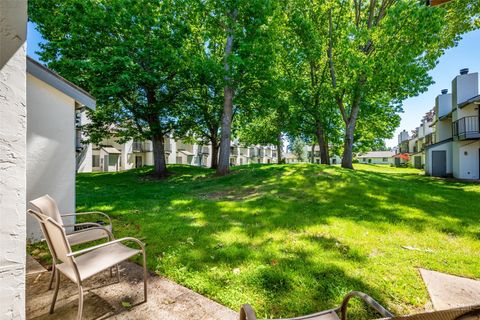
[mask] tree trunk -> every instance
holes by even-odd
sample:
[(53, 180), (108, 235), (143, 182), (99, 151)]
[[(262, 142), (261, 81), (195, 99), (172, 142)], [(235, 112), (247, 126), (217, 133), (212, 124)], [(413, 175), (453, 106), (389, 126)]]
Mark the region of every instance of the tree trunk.
[(213, 169), (217, 169), (218, 165), (218, 150), (219, 152), (218, 142), (216, 141), (212, 141), (211, 144), (212, 151), (211, 156), (211, 166), (209, 166)]
[(277, 143), (277, 164), (282, 164), (282, 137), (281, 133), (278, 134)]
[(234, 91), (232, 87), (226, 86), (224, 90), (225, 97), (223, 114), (222, 115), (221, 142), (220, 143), (220, 151), (217, 169), (217, 175), (227, 175), (229, 172), (230, 145), (231, 133), (231, 124), (233, 112), (233, 99)]
[(325, 164), (330, 165), (330, 160), (329, 156), (328, 143), (325, 137), (325, 132), (322, 125), (320, 121), (317, 121), (316, 124), (316, 132), (315, 132), (317, 139), (319, 147), (320, 155), (320, 160), (322, 164)]
[(317, 144), (313, 143), (311, 149), (311, 163), (315, 163), (315, 145)]
[[(233, 106), (234, 88), (232, 87), (231, 78), (229, 74), (230, 70), (230, 65), (229, 58), (232, 53), (233, 47), (233, 29), (229, 28), (227, 31), (227, 38), (224, 56), (224, 69), (226, 73), (224, 80), (225, 80), (224, 95), (224, 105), (221, 123), (221, 129), (220, 152), (217, 169), (217, 175), (227, 175), (229, 171), (231, 129), (231, 125), (233, 114)], [(237, 10), (236, 10), (230, 15), (234, 21), (236, 20)]]
[(346, 123), (344, 142), (344, 149), (342, 159), (342, 168), (353, 169), (353, 151), (354, 135), (359, 108), (359, 105), (355, 104), (352, 109), (351, 114), (349, 119)]
[(164, 138), (163, 134), (159, 133), (153, 135), (152, 141), (153, 149), (154, 166), (155, 174), (159, 177), (164, 177), (167, 175), (167, 171), (165, 158), (164, 147)]

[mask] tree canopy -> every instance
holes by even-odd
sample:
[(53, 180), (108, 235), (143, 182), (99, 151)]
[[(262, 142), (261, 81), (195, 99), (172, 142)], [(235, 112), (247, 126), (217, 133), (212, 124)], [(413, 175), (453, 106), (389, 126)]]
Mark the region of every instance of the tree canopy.
[(281, 162), (281, 143), (284, 136), (313, 141), (319, 145), (322, 163), (328, 163), (333, 149), (343, 152), (342, 166), (352, 168), (353, 152), (382, 147), (382, 140), (391, 136), (398, 125), (403, 99), (423, 93), (433, 81), (428, 73), (446, 49), (457, 44), (462, 34), (479, 27), (480, 3), (475, 0), (457, 0), (438, 7), (428, 7), (416, 0), (210, 0), (30, 0), (29, 16), (46, 41), (40, 48), (39, 56), (51, 68), (66, 78), (91, 92), (97, 98), (98, 106), (87, 129), (91, 140), (96, 141), (112, 136), (119, 140), (138, 138), (152, 140), (156, 173), (163, 177), (166, 173), (164, 139), (170, 135), (191, 139), (203, 144), (211, 144), (214, 155), (212, 165), (220, 175), (229, 172), (230, 142), (236, 135), (248, 143), (277, 145)]

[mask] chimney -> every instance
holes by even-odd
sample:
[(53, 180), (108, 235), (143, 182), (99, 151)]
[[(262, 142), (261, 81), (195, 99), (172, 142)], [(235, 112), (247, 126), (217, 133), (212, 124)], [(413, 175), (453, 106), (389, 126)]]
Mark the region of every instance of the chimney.
[(449, 114), (452, 110), (452, 94), (447, 93), (449, 89), (444, 89), (440, 92), (442, 93), (436, 97), (435, 102), (435, 115), (436, 119), (441, 118)]
[(478, 73), (469, 73), (468, 67), (460, 70), (460, 75), (457, 75), (452, 81), (452, 107), (455, 108), (460, 104), (464, 102), (473, 97), (477, 96), (479, 92), (478, 84)]

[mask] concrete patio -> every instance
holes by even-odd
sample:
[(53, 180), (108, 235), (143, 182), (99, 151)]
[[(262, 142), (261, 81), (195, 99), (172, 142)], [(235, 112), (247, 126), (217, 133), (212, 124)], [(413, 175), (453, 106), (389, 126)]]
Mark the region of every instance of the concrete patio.
[[(119, 284), (115, 276), (111, 279), (107, 271), (92, 278), (85, 282), (86, 292), (84, 304), (84, 319), (169, 319), (188, 320), (193, 319), (212, 320), (216, 319), (229, 320), (239, 319), (237, 313), (201, 295), (161, 277), (149, 274), (148, 283), (148, 303), (143, 303), (143, 294), (142, 267), (130, 262), (123, 262), (120, 267), (121, 280)], [(50, 273), (31, 257), (27, 257), (27, 305), (26, 309), (27, 319), (46, 320), (63, 319), (61, 320), (75, 319), (77, 311), (78, 301), (77, 286), (63, 276), (62, 278), (54, 315), (48, 313), (53, 294), (53, 290), (48, 291)]]

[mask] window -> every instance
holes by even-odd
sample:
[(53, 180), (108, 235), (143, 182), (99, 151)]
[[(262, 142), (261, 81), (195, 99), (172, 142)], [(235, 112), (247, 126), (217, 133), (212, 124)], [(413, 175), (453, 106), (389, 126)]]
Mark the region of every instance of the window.
[(98, 155), (92, 155), (92, 166), (95, 167), (100, 167), (100, 156)]
[(366, 162), (366, 158), (363, 158), (363, 162)]
[(382, 162), (388, 162), (388, 158), (382, 158)]

